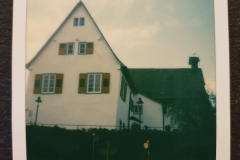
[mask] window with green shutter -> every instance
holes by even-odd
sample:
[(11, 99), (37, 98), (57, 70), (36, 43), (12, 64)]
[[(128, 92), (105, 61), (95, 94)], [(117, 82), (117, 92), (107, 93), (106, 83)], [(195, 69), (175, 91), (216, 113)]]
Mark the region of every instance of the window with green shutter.
[(32, 93), (37, 94), (43, 94), (54, 93), (58, 94), (62, 93), (63, 79), (63, 74), (37, 74), (35, 75), (34, 92)]
[(109, 93), (110, 91), (110, 73), (80, 73), (79, 76), (78, 93)]

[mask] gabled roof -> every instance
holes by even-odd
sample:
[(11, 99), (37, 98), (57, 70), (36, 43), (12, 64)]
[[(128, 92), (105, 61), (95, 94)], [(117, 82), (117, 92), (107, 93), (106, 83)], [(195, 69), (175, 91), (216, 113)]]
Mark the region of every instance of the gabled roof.
[(140, 94), (142, 94), (151, 99), (159, 101), (168, 99), (183, 98), (187, 98), (196, 97), (197, 94), (205, 92), (204, 85), (205, 85), (203, 76), (202, 71), (201, 69), (195, 69), (197, 70), (180, 68), (178, 69), (161, 69), (157, 68), (147, 69), (130, 68), (128, 70), (135, 87), (136, 87)]
[(82, 1), (80, 1), (73, 9), (66, 18), (61, 24), (58, 28), (48, 40), (35, 56), (34, 56), (32, 60), (31, 60), (26, 64), (26, 68), (29, 68), (31, 64), (35, 61), (42, 52), (48, 45), (53, 39), (54, 37), (61, 29), (69, 19), (72, 15), (77, 9), (78, 7), (82, 5), (86, 10), (90, 17), (93, 21), (101, 35), (106, 42), (108, 46), (117, 60), (118, 60), (121, 66), (125, 66), (124, 65), (118, 58), (113, 51), (109, 44), (100, 30), (96, 23), (87, 9)]

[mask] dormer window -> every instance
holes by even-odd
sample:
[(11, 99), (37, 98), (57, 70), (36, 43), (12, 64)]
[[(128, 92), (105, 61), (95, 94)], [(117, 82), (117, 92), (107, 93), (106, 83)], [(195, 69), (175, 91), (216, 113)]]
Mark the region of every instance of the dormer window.
[(84, 26), (84, 21), (86, 20), (84, 18), (80, 18), (80, 26)]
[(74, 26), (78, 26), (78, 18), (74, 18)]

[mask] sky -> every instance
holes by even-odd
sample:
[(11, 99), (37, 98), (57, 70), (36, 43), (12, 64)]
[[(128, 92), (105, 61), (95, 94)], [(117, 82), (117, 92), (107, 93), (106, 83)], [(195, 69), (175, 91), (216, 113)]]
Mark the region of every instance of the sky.
[[(199, 67), (202, 68), (205, 81), (205, 89), (215, 92), (215, 67), (215, 55), (214, 20), (214, 0), (126, 0), (83, 0), (83, 2), (118, 58), (129, 68), (190, 68), (188, 61), (189, 57), (196, 53), (196, 56), (200, 58)], [(55, 31), (80, 0), (63, 1), (59, 0), (27, 0), (27, 14), (26, 63), (30, 61), (37, 53)]]

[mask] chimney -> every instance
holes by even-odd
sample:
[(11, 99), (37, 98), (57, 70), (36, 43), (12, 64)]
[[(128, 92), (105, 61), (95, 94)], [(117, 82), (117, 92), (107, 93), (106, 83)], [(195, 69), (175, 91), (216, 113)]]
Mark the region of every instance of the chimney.
[(196, 69), (198, 69), (198, 62), (200, 61), (199, 57), (189, 57), (189, 65), (191, 65), (191, 68), (195, 70)]

